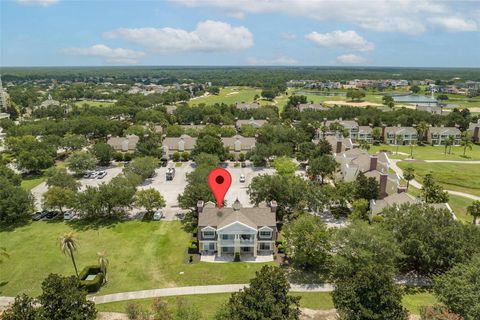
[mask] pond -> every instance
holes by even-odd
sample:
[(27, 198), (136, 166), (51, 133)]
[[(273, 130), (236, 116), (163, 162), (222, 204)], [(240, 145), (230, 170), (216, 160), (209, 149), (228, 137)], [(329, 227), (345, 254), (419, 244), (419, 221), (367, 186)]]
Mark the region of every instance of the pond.
[(416, 95), (396, 95), (392, 96), (395, 102), (406, 103), (419, 104), (417, 103), (428, 104), (437, 104), (437, 100), (428, 96)]

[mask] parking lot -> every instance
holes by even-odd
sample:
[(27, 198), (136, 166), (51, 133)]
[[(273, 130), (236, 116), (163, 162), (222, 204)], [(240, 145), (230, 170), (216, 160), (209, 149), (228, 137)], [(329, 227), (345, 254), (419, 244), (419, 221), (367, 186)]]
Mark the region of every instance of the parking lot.
[(102, 171), (102, 170), (106, 171), (106, 176), (101, 179), (93, 178), (81, 178), (79, 181), (81, 184), (80, 190), (84, 190), (87, 186), (97, 186), (102, 183), (106, 183), (110, 182), (113, 178), (122, 173), (123, 169), (122, 167), (114, 166), (113, 165), (109, 167), (99, 167), (95, 170), (98, 171)]

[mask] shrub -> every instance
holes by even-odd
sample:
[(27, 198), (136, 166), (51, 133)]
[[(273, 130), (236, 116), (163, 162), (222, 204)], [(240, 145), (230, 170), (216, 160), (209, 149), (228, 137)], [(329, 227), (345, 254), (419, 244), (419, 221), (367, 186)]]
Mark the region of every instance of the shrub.
[(192, 230), (192, 236), (195, 237), (197, 236), (198, 228), (196, 227), (195, 226)]
[(236, 160), (235, 159), (235, 154), (233, 153), (229, 153), (228, 155), (228, 159), (232, 161)]
[(127, 153), (123, 154), (123, 160), (126, 161), (131, 161), (133, 158), (133, 154), (131, 153)]
[(178, 162), (180, 159), (180, 153), (178, 152), (174, 152), (173, 155), (173, 161)]
[(185, 152), (187, 151), (183, 152), (182, 153), (181, 155), (182, 161), (187, 161), (189, 160), (189, 156), (190, 156), (189, 152)]
[[(100, 269), (101, 268), (97, 265), (91, 265), (93, 266), (88, 266), (83, 269), (79, 274), (80, 282), (81, 287), (85, 289), (88, 293), (96, 292), (100, 289), (104, 281), (104, 276)], [(86, 280), (86, 278), (90, 275), (95, 275), (95, 278), (91, 280)]]
[(240, 167), (240, 163), (236, 162), (234, 164), (235, 169), (236, 168)]
[(239, 161), (243, 162), (243, 160), (244, 162), (246, 158), (245, 153), (240, 153), (239, 156)]
[(275, 244), (277, 245), (275, 246), (279, 246), (284, 244), (284, 240), (277, 240)]
[(380, 223), (384, 221), (384, 218), (382, 216), (377, 215), (373, 216), (372, 221), (372, 222), (376, 223)]
[(433, 306), (429, 306), (421, 307), (420, 310), (421, 319), (424, 320), (463, 320), (463, 317), (459, 315), (452, 313), (444, 306), (439, 305), (435, 305)]
[(240, 253), (238, 252), (236, 252), (234, 256), (234, 260), (232, 261), (236, 262), (240, 262)]
[(120, 152), (115, 152), (113, 155), (113, 159), (118, 162), (123, 161), (124, 161), (124, 157), (122, 153)]
[(285, 247), (282, 243), (281, 245), (278, 245), (277, 249), (278, 253), (284, 254), (285, 252)]
[(188, 253), (191, 254), (197, 254), (198, 252), (198, 245), (197, 247), (196, 243), (192, 242), (189, 247), (188, 249)]

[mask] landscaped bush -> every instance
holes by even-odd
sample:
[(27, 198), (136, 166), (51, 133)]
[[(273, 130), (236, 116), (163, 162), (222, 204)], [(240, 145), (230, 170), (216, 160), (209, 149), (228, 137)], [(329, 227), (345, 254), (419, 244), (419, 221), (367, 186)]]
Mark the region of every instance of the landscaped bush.
[(276, 246), (279, 246), (284, 244), (284, 241), (282, 240), (278, 240), (275, 242)]
[(282, 243), (281, 245), (278, 245), (277, 250), (278, 253), (284, 254), (285, 252), (285, 247)]
[(190, 156), (189, 152), (186, 152), (186, 151), (181, 154), (182, 161), (187, 161), (189, 160), (189, 156)]
[(197, 254), (198, 252), (198, 247), (196, 242), (194, 241), (192, 241), (188, 249), (188, 253), (191, 254)]
[(377, 223), (383, 222), (384, 220), (384, 218), (382, 216), (377, 215), (373, 216), (372, 221), (372, 222)]
[(240, 262), (240, 253), (238, 252), (236, 252), (234, 256), (234, 260), (232, 261), (236, 262)]
[[(93, 266), (88, 266), (83, 269), (79, 274), (80, 282), (81, 287), (85, 288), (89, 293), (97, 292), (101, 287), (103, 283), (104, 277), (103, 273), (101, 271), (99, 266), (97, 265), (91, 265)], [(95, 275), (95, 278), (91, 280), (84, 280), (90, 275)]]
[(124, 157), (122, 153), (120, 152), (115, 152), (113, 155), (113, 159), (118, 162), (123, 161), (124, 161)]
[(239, 156), (239, 161), (243, 162), (244, 160), (245, 162), (246, 155), (245, 157), (245, 153), (240, 153)]
[(240, 167), (240, 163), (236, 162), (234, 164), (235, 169), (236, 168)]
[(172, 157), (174, 162), (178, 162), (180, 160), (180, 156), (181, 156), (179, 152), (174, 152)]
[(195, 237), (197, 236), (198, 228), (199, 227), (194, 227), (192, 230), (192, 236)]
[(332, 207), (330, 210), (333, 216), (338, 219), (338, 218), (347, 216), (350, 212), (350, 211), (348, 208), (344, 207)]
[(131, 161), (133, 158), (133, 154), (131, 153), (127, 153), (123, 154), (123, 160), (126, 161)]

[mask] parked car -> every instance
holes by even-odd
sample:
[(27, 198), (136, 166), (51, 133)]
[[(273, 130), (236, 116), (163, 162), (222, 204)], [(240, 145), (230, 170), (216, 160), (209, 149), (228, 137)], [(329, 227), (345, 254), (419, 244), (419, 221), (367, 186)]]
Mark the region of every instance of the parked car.
[(91, 177), (92, 172), (88, 171), (84, 173), (83, 178), (87, 179)]
[(168, 168), (166, 174), (166, 180), (169, 181), (173, 180), (175, 175), (175, 168)]
[(45, 221), (46, 221), (55, 219), (59, 214), (59, 212), (55, 211), (48, 211), (46, 215), (41, 219)]
[(73, 219), (76, 215), (75, 211), (71, 210), (66, 210), (68, 211), (65, 211), (63, 216), (64, 220), (69, 220)]
[(130, 161), (124, 161), (124, 166), (125, 168), (129, 166), (130, 165)]
[(163, 212), (160, 210), (156, 210), (158, 211), (155, 211), (153, 216), (153, 220), (157, 221), (161, 220), (164, 216)]
[(91, 172), (89, 178), (94, 179), (96, 179), (98, 175), (98, 173), (96, 170), (95, 172)]
[(246, 162), (241, 162), (241, 167), (244, 168), (246, 167)]
[(161, 165), (162, 167), (166, 167), (168, 163), (168, 160), (164, 159), (161, 160)]
[(35, 212), (32, 216), (32, 220), (34, 221), (38, 221), (45, 217), (46, 216), (48, 212), (46, 211), (39, 211)]
[(107, 172), (105, 171), (99, 171), (97, 174), (97, 179), (103, 179), (107, 174)]
[(240, 177), (239, 181), (241, 182), (239, 183), (245, 183), (246, 179), (244, 174), (241, 174)]

